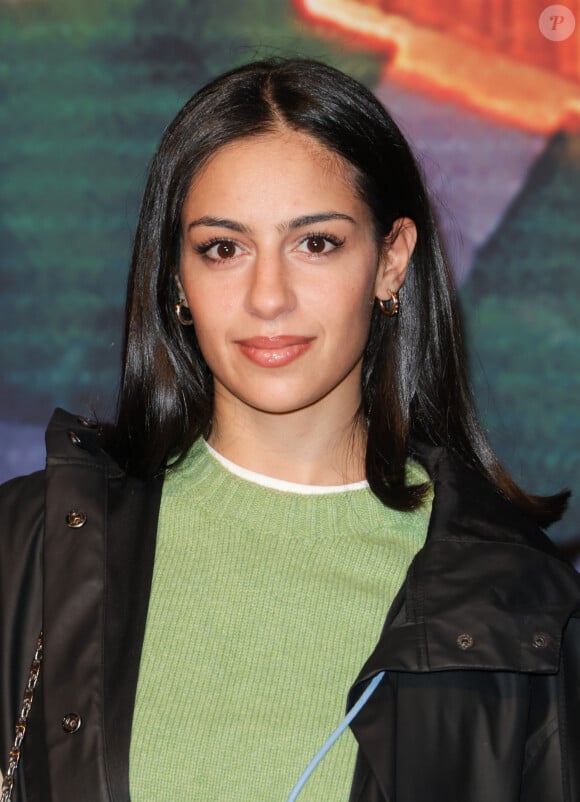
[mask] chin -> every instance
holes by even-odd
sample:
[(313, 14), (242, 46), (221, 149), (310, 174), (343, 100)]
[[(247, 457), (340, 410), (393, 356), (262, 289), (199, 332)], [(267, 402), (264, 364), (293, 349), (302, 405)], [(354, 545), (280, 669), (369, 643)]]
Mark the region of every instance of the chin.
[(243, 403), (257, 411), (267, 414), (277, 415), (292, 414), (314, 406), (325, 397), (324, 395), (300, 394), (281, 391), (278, 387), (276, 392), (266, 389), (260, 394), (254, 394), (240, 398)]

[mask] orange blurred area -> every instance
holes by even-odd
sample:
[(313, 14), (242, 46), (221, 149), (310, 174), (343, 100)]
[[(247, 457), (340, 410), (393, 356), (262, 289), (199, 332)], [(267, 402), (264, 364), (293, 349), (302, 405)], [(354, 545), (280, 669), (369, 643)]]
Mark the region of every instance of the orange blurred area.
[[(430, 95), (453, 99), (499, 121), (530, 131), (548, 134), (556, 130), (580, 130), (580, 26), (561, 41), (553, 41), (541, 32), (540, 16), (546, 4), (542, 2), (513, 2), (510, 17), (505, 16), (507, 4), (498, 2), (462, 4), (440, 2), (407, 3), (402, 0), (294, 0), (298, 12), (317, 26), (340, 32), (350, 42), (385, 54), (385, 77), (407, 87), (421, 90)], [(547, 33), (565, 21), (559, 17), (553, 18)], [(574, 14), (569, 22), (568, 31), (574, 24)], [(580, 2), (574, 2), (567, 7), (580, 6)]]

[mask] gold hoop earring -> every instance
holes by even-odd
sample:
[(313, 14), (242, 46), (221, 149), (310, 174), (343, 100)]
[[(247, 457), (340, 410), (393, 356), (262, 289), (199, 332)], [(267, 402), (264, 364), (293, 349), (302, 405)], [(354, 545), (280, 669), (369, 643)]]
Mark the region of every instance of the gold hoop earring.
[(177, 318), (179, 322), (182, 326), (193, 326), (193, 320), (190, 309), (185, 303), (185, 299), (181, 298), (178, 303), (175, 304), (175, 311)]
[(399, 294), (389, 289), (386, 289), (390, 297), (386, 299), (378, 299), (378, 304), (381, 311), (386, 317), (394, 317), (398, 314), (400, 305), (398, 295)]

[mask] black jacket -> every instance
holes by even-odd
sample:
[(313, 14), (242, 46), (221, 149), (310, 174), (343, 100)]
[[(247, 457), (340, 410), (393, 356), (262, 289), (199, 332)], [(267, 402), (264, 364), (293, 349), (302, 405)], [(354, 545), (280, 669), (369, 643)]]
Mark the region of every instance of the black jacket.
[[(351, 705), (372, 675), (384, 669), (388, 674), (352, 725), (360, 746), (350, 802), (580, 802), (580, 577), (559, 555), (545, 535), (473, 471), (455, 463), (444, 450), (417, 445), (415, 454), (434, 480), (435, 496), (426, 545), (417, 555), (389, 613), (381, 638), (350, 692)], [(0, 491), (1, 538), (0, 559), (0, 766), (4, 767), (38, 631), (44, 629), (45, 654), (15, 787), (14, 802), (129, 802), (128, 763), (132, 713), (149, 596), (162, 480), (141, 481), (125, 475), (100, 447), (99, 431), (88, 423), (57, 410), (47, 433), (47, 471), (9, 482)], [(78, 712), (83, 722), (73, 735), (63, 731), (63, 717)], [(86, 515), (84, 526), (71, 528), (70, 511)]]

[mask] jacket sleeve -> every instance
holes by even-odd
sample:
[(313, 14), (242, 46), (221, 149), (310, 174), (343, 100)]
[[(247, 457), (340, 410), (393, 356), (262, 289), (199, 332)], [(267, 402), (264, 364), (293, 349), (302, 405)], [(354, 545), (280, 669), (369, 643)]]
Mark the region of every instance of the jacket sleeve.
[(565, 746), (567, 753), (567, 774), (564, 779), (571, 800), (580, 799), (580, 727), (580, 618), (576, 617), (570, 620), (564, 638), (562, 667), (563, 675), (563, 680), (560, 698), (560, 711), (566, 735)]
[(0, 487), (0, 771), (5, 772), (9, 749), (13, 741), (15, 720), (25, 687), (27, 677), (42, 619), (42, 544), (44, 489), (43, 473), (39, 472), (26, 477), (13, 479)]
[(557, 675), (530, 677), (531, 690), (530, 723), (522, 782), (521, 802), (575, 802), (580, 799), (580, 712), (580, 618), (571, 618), (565, 631), (562, 645), (560, 669)]

